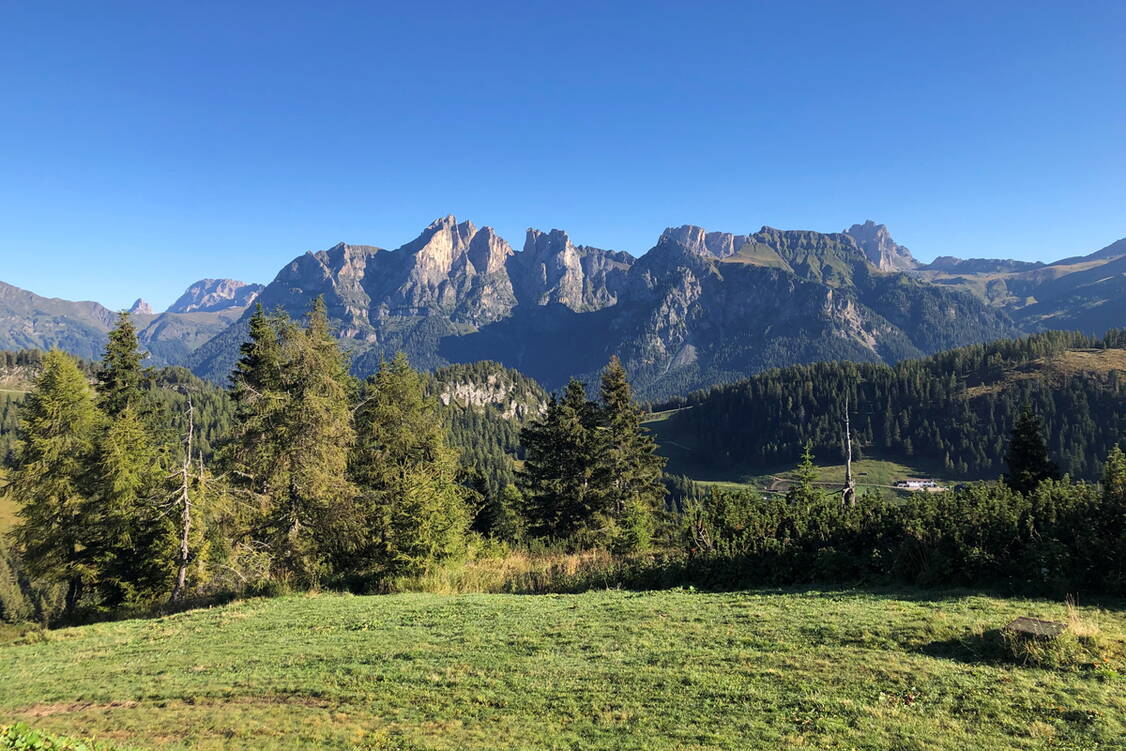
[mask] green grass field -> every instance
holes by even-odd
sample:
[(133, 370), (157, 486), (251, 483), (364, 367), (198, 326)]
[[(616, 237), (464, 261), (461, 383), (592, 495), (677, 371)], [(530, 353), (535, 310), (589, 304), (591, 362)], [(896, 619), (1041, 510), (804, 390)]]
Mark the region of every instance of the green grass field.
[[(728, 489), (752, 489), (757, 490), (784, 489), (786, 479), (792, 476), (795, 464), (773, 467), (737, 466), (732, 468), (718, 469), (707, 465), (689, 439), (672, 429), (669, 418), (679, 410), (670, 410), (650, 414), (644, 424), (651, 430), (659, 444), (659, 453), (668, 460), (666, 471), (672, 474), (684, 475), (698, 482)], [(877, 458), (867, 458), (853, 462), (853, 472), (859, 491), (876, 490), (889, 493), (898, 492), (889, 488), (895, 481), (912, 477), (933, 478), (951, 486), (964, 479), (952, 475), (939, 464), (925, 461), (917, 461), (913, 463)], [(820, 462), (817, 467), (818, 481), (829, 487), (843, 486), (844, 465)]]
[(1022, 614), (1062, 618), (1062, 604), (954, 593), (926, 594), (869, 591), (700, 593), (680, 590), (642, 593), (610, 591), (554, 596), (479, 595), (297, 596), (247, 601), (155, 619), (106, 623), (51, 632), (44, 642), (0, 646), (0, 717), (50, 732), (109, 740), (125, 748), (570, 749), (989, 749), (1126, 749), (1126, 680), (1121, 676), (1126, 612), (1080, 609), (1118, 652), (1107, 666), (1064, 671), (1027, 668), (997, 660), (980, 635)]

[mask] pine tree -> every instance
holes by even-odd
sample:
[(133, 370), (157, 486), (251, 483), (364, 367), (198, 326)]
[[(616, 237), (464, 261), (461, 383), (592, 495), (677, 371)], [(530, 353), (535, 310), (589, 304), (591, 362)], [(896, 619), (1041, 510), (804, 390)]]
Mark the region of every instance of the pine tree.
[(1013, 490), (1023, 493), (1030, 493), (1043, 481), (1049, 479), (1057, 479), (1059, 475), (1056, 466), (1050, 459), (1042, 434), (1042, 427), (1039, 417), (1034, 414), (1031, 409), (1026, 408), (1017, 420), (1012, 432), (1007, 453), (1005, 458), (1008, 470), (1004, 480)]
[(140, 364), (148, 354), (140, 352), (137, 334), (129, 313), (120, 312), (115, 328), (110, 332), (99, 373), (97, 389), (100, 397), (100, 406), (111, 417), (117, 417), (127, 406), (138, 408), (146, 376)]
[(667, 490), (661, 479), (665, 460), (656, 453), (657, 446), (648, 430), (642, 426), (643, 412), (633, 401), (631, 388), (624, 369), (617, 357), (613, 357), (603, 372), (601, 382), (601, 406), (597, 413), (598, 425), (593, 435), (594, 459), (593, 486), (598, 510), (613, 531), (610, 542), (620, 551), (635, 551), (648, 547), (654, 526), (654, 513), (663, 503)]
[(20, 441), (9, 483), (11, 495), (19, 507), (20, 521), (15, 530), (15, 536), (30, 574), (45, 581), (65, 583), (66, 587), (66, 611), (73, 613), (92, 574), (83, 535), (89, 528), (90, 465), (98, 434), (104, 419), (94, 402), (94, 394), (73, 358), (54, 349), (44, 357), (42, 371), (26, 401), (18, 432)]
[(434, 399), (425, 394), (425, 378), (411, 368), (404, 354), (399, 353), (389, 362), (383, 362), (377, 374), (366, 384), (356, 413), (357, 438), (350, 464), (352, 477), (361, 490), (360, 523), (354, 525), (360, 544), (354, 545), (356, 569), (370, 571), (376, 567), (388, 573), (420, 572), (463, 551), (470, 517), (465, 488), (458, 484), (458, 454), (447, 445), (447, 435)]

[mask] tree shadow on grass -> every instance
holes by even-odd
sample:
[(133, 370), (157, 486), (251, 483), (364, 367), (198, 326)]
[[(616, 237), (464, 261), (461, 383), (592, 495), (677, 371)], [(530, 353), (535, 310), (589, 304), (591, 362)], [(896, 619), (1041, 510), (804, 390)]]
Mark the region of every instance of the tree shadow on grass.
[(986, 665), (1013, 664), (1013, 660), (1005, 647), (1005, 641), (1000, 629), (995, 628), (977, 632), (968, 632), (962, 635), (947, 639), (934, 641), (918, 646), (913, 651), (926, 656), (974, 665)]

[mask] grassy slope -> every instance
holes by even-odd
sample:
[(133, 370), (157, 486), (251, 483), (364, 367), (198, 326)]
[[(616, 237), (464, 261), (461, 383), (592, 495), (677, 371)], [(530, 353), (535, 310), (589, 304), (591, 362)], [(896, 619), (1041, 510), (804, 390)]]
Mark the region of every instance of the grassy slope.
[[(839, 592), (706, 594), (672, 591), (657, 593), (603, 592), (564, 596), (463, 595), (299, 596), (245, 602), (153, 620), (107, 623), (52, 632), (49, 642), (0, 648), (0, 715), (50, 731), (139, 745), (206, 748), (661, 749), (747, 748), (958, 749), (1122, 748), (1126, 732), (1126, 680), (1110, 671), (1057, 672), (979, 660), (959, 640), (1023, 614), (1061, 618), (1063, 607), (1038, 601), (1001, 600), (978, 596)], [(1126, 614), (1086, 611), (1121, 648)]]
[[(795, 465), (766, 468), (754, 466), (738, 466), (727, 470), (701, 465), (690, 439), (672, 429), (668, 418), (678, 410), (669, 410), (651, 414), (644, 424), (654, 435), (659, 445), (659, 453), (668, 459), (666, 472), (687, 476), (699, 482), (731, 489), (750, 488), (762, 490), (785, 487), (775, 482), (775, 478), (789, 478), (793, 472)], [(876, 458), (866, 458), (853, 463), (853, 470), (858, 489), (862, 492), (871, 488), (894, 493), (888, 486), (899, 480), (911, 477), (933, 478), (951, 484), (963, 478), (956, 477), (938, 463), (920, 460), (910, 464)], [(843, 486), (844, 464), (823, 464), (818, 466), (818, 481), (834, 487)]]

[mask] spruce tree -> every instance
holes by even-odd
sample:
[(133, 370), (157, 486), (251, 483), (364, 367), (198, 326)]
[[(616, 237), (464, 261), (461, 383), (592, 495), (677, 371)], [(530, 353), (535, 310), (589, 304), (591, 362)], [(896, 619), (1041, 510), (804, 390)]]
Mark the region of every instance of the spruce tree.
[(793, 473), (794, 482), (788, 490), (786, 496), (788, 502), (792, 505), (808, 505), (822, 499), (822, 492), (817, 484), (817, 474), (812, 451), (812, 442), (807, 441), (803, 447), (800, 463)]
[(386, 573), (420, 572), (463, 551), (470, 518), (465, 489), (458, 482), (458, 452), (447, 445), (446, 431), (433, 398), (426, 395), (424, 377), (412, 369), (401, 352), (389, 362), (385, 362), (364, 387), (356, 413), (357, 438), (350, 463), (352, 477), (361, 490), (361, 504), (355, 525), (354, 568), (365, 571), (380, 570)]
[(9, 487), (20, 517), (15, 536), (30, 574), (45, 581), (66, 584), (66, 612), (73, 613), (93, 572), (83, 537), (90, 527), (90, 465), (104, 417), (95, 404), (94, 394), (73, 357), (52, 349), (44, 358), (42, 371), (26, 401), (18, 431), (19, 441)]
[(556, 539), (568, 539), (581, 531), (588, 532), (598, 507), (593, 485), (595, 441), (594, 433), (597, 426), (597, 410), (588, 399), (582, 383), (572, 378), (561, 398), (552, 398), (544, 415), (520, 432), (525, 454), (524, 466), (518, 476), (525, 498), (523, 514), (531, 535)]
[(354, 385), (348, 372), (347, 361), (331, 331), (324, 299), (318, 296), (309, 312), (305, 327), (287, 327), (282, 345), (284, 363), (283, 386), (287, 397), (279, 431), (281, 440), (279, 462), (282, 476), (274, 478), (274, 502), (268, 527), (272, 546), (284, 570), (295, 574), (301, 583), (315, 583), (323, 572), (324, 555), (339, 542), (333, 538), (334, 517), (354, 498), (355, 489), (347, 477), (348, 459), (354, 440), (350, 401)]
[(230, 395), (235, 406), (233, 433), (219, 450), (219, 463), (230, 472), (237, 485), (257, 498), (256, 505), (261, 506), (271, 493), (279, 468), (277, 463), (284, 437), (281, 431), (290, 397), (286, 392), (283, 377), (285, 369), (281, 346), (282, 332), (289, 332), (294, 324), (281, 312), (268, 317), (259, 303), (249, 322), (249, 339), (240, 346), (241, 356), (231, 377)]
[(102, 409), (111, 417), (115, 417), (129, 406), (138, 408), (146, 376), (141, 364), (147, 354), (140, 351), (136, 330), (129, 313), (120, 311), (115, 329), (111, 330), (98, 375), (97, 388)]
[(665, 459), (656, 453), (657, 445), (648, 430), (642, 426), (643, 412), (634, 402), (625, 370), (615, 355), (603, 371), (601, 382), (601, 405), (597, 413), (598, 425), (593, 434), (593, 454), (594, 462), (593, 483), (597, 507), (607, 526), (612, 530), (610, 542), (620, 551), (636, 551), (648, 547), (654, 526), (655, 512), (663, 502), (667, 489), (662, 480)]
[(91, 463), (92, 481), (86, 525), (87, 553), (94, 582), (104, 605), (112, 608), (125, 603), (150, 599), (160, 591), (168, 579), (168, 563), (172, 554), (171, 528), (160, 511), (163, 498), (164, 473), (159, 452), (134, 406), (126, 401), (120, 412), (111, 418), (101, 433)]
[(1034, 491), (1043, 480), (1059, 478), (1059, 474), (1055, 464), (1051, 461), (1043, 438), (1041, 420), (1027, 407), (1017, 420), (1012, 432), (1007, 453), (1005, 458), (1008, 470), (1004, 481), (1015, 491), (1026, 494)]

